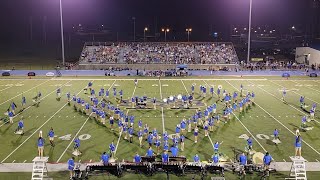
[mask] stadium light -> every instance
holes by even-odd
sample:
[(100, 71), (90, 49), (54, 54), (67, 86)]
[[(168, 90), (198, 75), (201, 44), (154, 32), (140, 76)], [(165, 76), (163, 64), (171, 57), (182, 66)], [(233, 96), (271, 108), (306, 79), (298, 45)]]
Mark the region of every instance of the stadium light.
[(166, 28), (162, 28), (161, 31), (164, 32), (165, 38), (165, 43), (166, 41), (166, 37), (167, 33), (171, 30), (168, 28), (164, 29)]
[(187, 39), (189, 43), (190, 32), (191, 33), (192, 32), (192, 28), (188, 28), (186, 29), (187, 35)]
[(144, 29), (144, 43), (146, 39), (146, 34), (145, 36), (146, 32), (147, 30), (148, 32), (148, 28), (146, 26)]
[[(64, 67), (65, 63), (65, 54), (64, 50), (65, 52), (64, 47), (64, 37), (63, 33), (64, 35), (63, 28), (63, 15), (62, 8), (62, 4), (61, 0), (59, 0), (60, 17), (60, 21), (61, 35), (61, 40), (62, 56), (62, 62)], [(79, 26), (81, 26), (80, 23)]]

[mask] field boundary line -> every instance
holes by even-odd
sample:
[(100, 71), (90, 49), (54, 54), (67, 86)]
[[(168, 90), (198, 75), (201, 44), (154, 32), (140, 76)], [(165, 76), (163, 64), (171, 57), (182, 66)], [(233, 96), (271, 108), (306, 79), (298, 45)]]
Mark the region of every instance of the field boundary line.
[[(281, 125), (295, 136), (295, 133), (292, 131), (286, 126), (271, 114), (262, 107), (256, 102), (255, 103), (256, 105), (271, 117)], [(320, 155), (320, 152), (319, 152), (304, 140), (302, 139), (303, 142), (309, 147), (313, 150), (319, 155)], [(238, 91), (240, 91), (230, 83), (227, 81), (225, 82), (227, 82)]]
[(46, 79), (47, 81), (41, 83), (36, 86), (33, 87), (28, 90), (21, 93), (5, 101), (0, 104), (1, 105), (2, 105), (17, 97), (23, 94), (24, 93), (28, 92), (35, 88), (36, 88), (45, 83), (53, 79)]
[[(58, 113), (66, 106), (69, 104), (67, 103), (64, 104), (64, 105), (51, 116), (38, 128), (26, 139), (17, 147), (6, 157), (0, 162), (2, 163), (6, 160), (15, 152), (25, 143), (37, 132), (46, 124)], [(81, 88), (81, 89), (76, 95), (80, 94), (82, 92), (83, 88)], [(87, 87), (86, 85), (84, 88)]]
[[(71, 145), (72, 143), (78, 135), (85, 125), (90, 118), (93, 113), (94, 112), (91, 112), (88, 117), (77, 132), (76, 133), (68, 145), (63, 152), (59, 158), (58, 157), (57, 163), (59, 163), (59, 162), (64, 155)], [(110, 90), (116, 81), (115, 79), (114, 81), (110, 86), (108, 90)], [(99, 104), (103, 101), (103, 97), (102, 97), (98, 104)]]
[[(97, 80), (95, 81), (104, 80), (109, 80), (128, 81), (132, 81), (135, 79), (131, 78), (123, 78), (115, 79), (109, 78), (111, 79), (95, 78), (96, 79), (90, 78), (65, 78), (59, 79), (56, 78), (51, 80), (60, 80), (58, 81), (65, 80), (73, 80), (77, 81), (77, 80), (81, 81), (88, 80)], [(162, 77), (162, 80), (173, 80), (178, 81), (182, 80), (187, 81), (191, 81), (196, 80), (194, 81), (199, 81), (203, 80), (203, 78), (193, 78), (195, 79), (190, 78), (186, 79), (178, 78)], [(269, 79), (265, 78), (245, 78), (243, 79), (231, 78), (226, 80), (235, 81), (243, 81), (247, 80), (258, 81), (266, 81)], [(210, 78), (210, 76), (203, 76), (206, 77), (205, 80), (210, 80), (223, 81), (226, 79), (220, 78)], [(146, 81), (150, 81), (159, 80), (159, 78), (155, 77), (153, 78), (145, 78), (139, 79), (137, 80)], [(48, 79), (40, 78), (38, 79), (24, 79), (27, 80), (46, 80)], [(5, 79), (8, 80), (19, 80), (17, 79)], [(239, 75), (238, 77), (240, 78), (241, 76)], [(224, 76), (223, 74), (222, 76)], [(102, 75), (101, 77), (103, 77)]]
[[(15, 114), (13, 118), (17, 117), (19, 115), (24, 112), (28, 109), (32, 107), (34, 105), (30, 105), (27, 107), (22, 111), (16, 114)], [(59, 89), (57, 88), (55, 89), (51, 92), (39, 100), (39, 103), (41, 101), (53, 93), (57, 91), (55, 90)], [(64, 86), (70, 82), (71, 82), (71, 80), (69, 81), (61, 86), (61, 87)], [(0, 127), (1, 127), (6, 124), (1, 124)]]

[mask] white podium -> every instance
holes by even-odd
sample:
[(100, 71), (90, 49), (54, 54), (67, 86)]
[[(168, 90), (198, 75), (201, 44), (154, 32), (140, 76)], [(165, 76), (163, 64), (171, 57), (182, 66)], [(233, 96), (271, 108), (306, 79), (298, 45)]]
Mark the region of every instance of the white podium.
[(292, 161), (292, 163), (290, 171), (290, 178), (285, 178), (288, 179), (303, 180), (307, 180), (306, 169), (305, 164), (306, 160), (302, 157), (290, 156), (290, 158)]
[(47, 177), (48, 177), (48, 172), (46, 164), (48, 161), (49, 157), (36, 157), (32, 160), (33, 162), (33, 167), (32, 176), (32, 180), (42, 180)]

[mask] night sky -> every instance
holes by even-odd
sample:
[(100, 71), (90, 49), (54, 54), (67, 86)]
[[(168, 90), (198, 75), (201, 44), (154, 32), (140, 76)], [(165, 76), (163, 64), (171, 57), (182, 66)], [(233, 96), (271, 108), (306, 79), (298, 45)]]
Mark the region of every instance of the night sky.
[[(249, 0), (63, 0), (63, 5), (65, 32), (72, 31), (72, 27), (81, 24), (87, 28), (96, 28), (102, 25), (113, 32), (128, 34), (132, 33), (133, 29), (132, 17), (136, 17), (136, 27), (137, 35), (143, 34), (143, 28), (148, 25), (153, 35), (156, 31), (160, 31), (161, 27), (169, 27), (173, 33), (183, 33), (187, 27), (192, 27), (193, 31), (193, 38), (201, 37), (215, 31), (220, 32), (226, 36), (230, 33), (230, 30), (233, 25), (241, 25), (246, 26), (248, 21)], [(2, 42), (9, 41), (21, 40), (30, 35), (30, 19), (32, 16), (32, 26), (35, 36), (41, 34), (43, 25), (43, 20), (46, 15), (46, 26), (47, 32), (49, 37), (59, 36), (59, 0), (1, 0), (1, 27), (0, 31)], [(253, 0), (253, 26), (268, 25), (283, 28), (291, 27), (293, 25), (298, 26), (304, 29), (312, 15), (311, 6), (307, 3), (314, 0)]]

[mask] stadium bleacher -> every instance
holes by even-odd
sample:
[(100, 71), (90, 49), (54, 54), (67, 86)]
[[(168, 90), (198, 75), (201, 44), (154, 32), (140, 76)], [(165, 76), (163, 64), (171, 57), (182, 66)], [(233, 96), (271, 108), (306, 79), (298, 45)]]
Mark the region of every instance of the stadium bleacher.
[(239, 61), (235, 50), (232, 43), (209, 43), (207, 42), (189, 43), (171, 42), (173, 43), (150, 42), (146, 43), (86, 43), (81, 54), (79, 64), (108, 64), (112, 63), (133, 64), (232, 64)]

